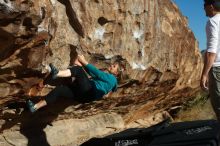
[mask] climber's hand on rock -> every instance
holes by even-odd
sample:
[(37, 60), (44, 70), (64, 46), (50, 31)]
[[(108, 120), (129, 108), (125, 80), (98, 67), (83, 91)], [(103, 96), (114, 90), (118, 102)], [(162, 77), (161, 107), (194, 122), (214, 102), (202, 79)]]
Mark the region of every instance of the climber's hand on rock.
[(88, 62), (83, 55), (78, 55), (78, 59), (81, 64), (86, 65), (88, 64)]

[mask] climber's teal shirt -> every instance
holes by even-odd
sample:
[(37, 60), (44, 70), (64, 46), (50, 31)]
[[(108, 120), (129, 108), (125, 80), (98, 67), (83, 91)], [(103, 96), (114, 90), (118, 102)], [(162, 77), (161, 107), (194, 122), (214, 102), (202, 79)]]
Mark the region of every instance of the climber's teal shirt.
[(117, 87), (117, 80), (115, 76), (109, 73), (104, 72), (98, 69), (94, 66), (91, 64), (87, 64), (85, 67), (85, 68), (87, 72), (92, 78), (91, 82), (94, 87), (93, 87), (95, 90), (95, 98), (99, 98), (103, 97), (103, 96), (111, 91), (116, 91)]

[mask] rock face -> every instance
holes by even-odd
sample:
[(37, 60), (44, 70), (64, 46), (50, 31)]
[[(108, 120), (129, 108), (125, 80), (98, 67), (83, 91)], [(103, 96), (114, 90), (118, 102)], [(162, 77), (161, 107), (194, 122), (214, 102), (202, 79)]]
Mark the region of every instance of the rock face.
[[(128, 77), (120, 82), (120, 87), (116, 93), (109, 94), (103, 100), (81, 105), (76, 109), (77, 103), (72, 106), (65, 104), (65, 108), (61, 107), (62, 110), (57, 110), (53, 107), (49, 107), (45, 109), (46, 116), (56, 121), (78, 118), (82, 119), (86, 117), (111, 112), (121, 116), (125, 126), (121, 129), (130, 127), (135, 121), (152, 116), (158, 113), (165, 111), (169, 112), (176, 107), (180, 106), (187, 101), (193, 98), (198, 90), (202, 63), (201, 55), (196, 41), (192, 31), (188, 29), (187, 19), (181, 15), (176, 5), (169, 0), (56, 0), (41, 0), (37, 1), (25, 0), (0, 0), (0, 99), (2, 123), (3, 130), (7, 129), (16, 125), (25, 119), (27, 120), (29, 115), (23, 109), (17, 106), (29, 96), (44, 96), (50, 89), (50, 87), (45, 87), (39, 91), (32, 86), (39, 83), (44, 76), (46, 66), (51, 62), (60, 69), (67, 68), (74, 57), (75, 51), (79, 53), (83, 53), (90, 62), (101, 68), (105, 67), (110, 61), (119, 60), (124, 66)], [(3, 109), (10, 107), (9, 105), (16, 103), (16, 111), (8, 116)], [(63, 143), (55, 143), (51, 142), (55, 145), (66, 145)], [(15, 116), (12, 121), (7, 121), (11, 116)], [(60, 114), (54, 117), (53, 112)], [(22, 115), (22, 119), (17, 118)]]

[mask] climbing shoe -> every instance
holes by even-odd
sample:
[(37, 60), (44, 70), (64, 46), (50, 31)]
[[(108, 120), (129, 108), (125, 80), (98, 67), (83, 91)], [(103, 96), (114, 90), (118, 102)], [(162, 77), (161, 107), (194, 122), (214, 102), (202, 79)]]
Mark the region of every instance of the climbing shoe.
[(57, 77), (57, 75), (59, 71), (54, 65), (50, 63), (49, 66), (51, 71), (52, 79), (56, 79)]
[(30, 100), (28, 100), (27, 103), (27, 105), (31, 113), (33, 113), (37, 111), (34, 107), (34, 103)]

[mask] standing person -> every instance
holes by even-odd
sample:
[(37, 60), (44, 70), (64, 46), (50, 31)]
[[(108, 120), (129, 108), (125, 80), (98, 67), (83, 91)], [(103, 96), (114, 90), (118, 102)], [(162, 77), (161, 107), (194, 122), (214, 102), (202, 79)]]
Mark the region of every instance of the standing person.
[[(55, 88), (47, 95), (46, 95), (44, 99), (35, 104), (32, 101), (28, 100), (27, 104), (29, 108), (29, 110), (33, 113), (39, 109), (47, 105), (48, 104), (55, 102), (58, 97), (65, 97), (82, 100), (83, 101), (91, 101), (93, 100), (102, 98), (105, 94), (107, 94), (112, 91), (116, 91), (117, 87), (117, 78), (115, 78), (119, 75), (120, 71), (120, 67), (118, 63), (115, 63), (109, 66), (107, 70), (103, 71), (100, 70), (91, 64), (90, 65), (86, 59), (85, 59), (83, 55), (78, 55), (77, 61), (75, 63), (76, 65), (71, 68), (64, 70), (62, 70), (58, 71), (53, 65), (50, 65), (52, 78), (63, 77), (75, 77), (75, 79), (72, 84), (59, 86)], [(87, 75), (86, 71), (91, 77), (90, 79)]]
[(209, 91), (211, 103), (216, 114), (218, 120), (220, 121), (220, 0), (204, 0), (204, 7), (206, 14), (206, 16), (210, 18), (207, 22), (206, 28), (207, 42), (207, 49), (205, 54), (204, 65), (200, 83), (201, 87), (203, 90), (207, 90)]

